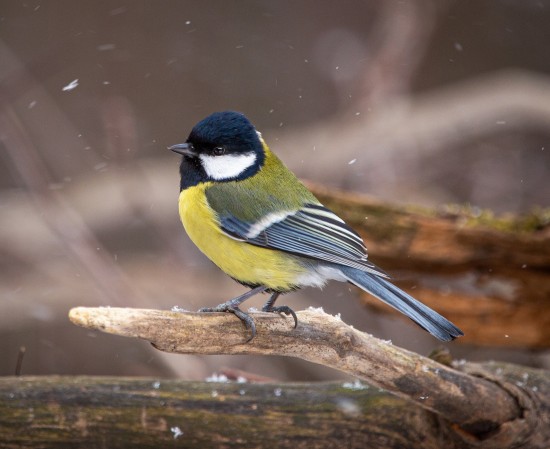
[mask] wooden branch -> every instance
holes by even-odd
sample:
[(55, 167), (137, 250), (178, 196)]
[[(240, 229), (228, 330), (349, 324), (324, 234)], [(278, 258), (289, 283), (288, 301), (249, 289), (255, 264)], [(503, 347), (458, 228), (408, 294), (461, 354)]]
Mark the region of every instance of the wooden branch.
[(367, 381), (436, 414), (459, 429), (462, 438), (497, 442), (503, 447), (520, 437), (526, 438), (540, 422), (530, 411), (535, 409), (533, 398), (513, 385), (501, 384), (499, 380), (487, 374), (470, 375), (397, 347), (354, 329), (336, 318), (316, 309), (298, 312), (299, 326), (294, 330), (290, 320), (271, 314), (253, 313), (258, 331), (258, 336), (246, 345), (247, 332), (238, 319), (228, 314), (208, 314), (137, 309), (105, 308), (79, 308), (71, 309), (70, 319), (78, 325), (114, 334), (145, 339), (162, 351), (192, 354), (252, 354), (292, 356), (341, 370)]

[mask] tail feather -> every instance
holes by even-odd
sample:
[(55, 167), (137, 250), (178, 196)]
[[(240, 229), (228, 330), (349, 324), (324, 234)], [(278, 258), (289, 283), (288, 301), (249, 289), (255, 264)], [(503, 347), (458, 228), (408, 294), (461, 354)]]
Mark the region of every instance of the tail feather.
[(371, 294), (402, 313), (408, 317), (435, 337), (442, 341), (450, 341), (460, 336), (464, 335), (461, 330), (448, 320), (436, 312), (420, 302), (385, 279), (364, 271), (348, 267), (340, 267), (342, 273), (347, 280), (365, 291)]

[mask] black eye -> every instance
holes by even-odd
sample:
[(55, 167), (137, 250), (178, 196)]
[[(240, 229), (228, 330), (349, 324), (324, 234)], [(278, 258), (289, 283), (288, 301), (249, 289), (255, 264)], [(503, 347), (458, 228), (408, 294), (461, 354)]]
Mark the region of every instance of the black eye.
[(213, 148), (212, 153), (215, 156), (220, 156), (224, 154), (225, 154), (226, 151), (224, 147), (218, 146), (220, 147), (217, 147)]

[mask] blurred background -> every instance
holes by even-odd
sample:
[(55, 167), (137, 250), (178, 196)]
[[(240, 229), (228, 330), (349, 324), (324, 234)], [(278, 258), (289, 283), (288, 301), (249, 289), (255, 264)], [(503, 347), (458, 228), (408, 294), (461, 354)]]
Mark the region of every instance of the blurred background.
[[(0, 13), (0, 375), (13, 375), (21, 348), (25, 348), (21, 374), (87, 374), (142, 375), (201, 379), (228, 366), (283, 380), (340, 379), (341, 373), (299, 361), (280, 358), (167, 355), (154, 350), (145, 342), (92, 332), (70, 325), (66, 314), (71, 307), (104, 305), (169, 309), (175, 305), (192, 310), (217, 304), (244, 291), (203, 257), (187, 238), (177, 216), (178, 158), (165, 147), (185, 140), (194, 123), (214, 111), (232, 109), (246, 113), (270, 145), (298, 176), (326, 185), (366, 193), (391, 202), (435, 207), (447, 203), (466, 203), (502, 214), (519, 214), (550, 205), (550, 1), (421, 0), (353, 1), (143, 1), (3, 0)], [(318, 305), (356, 327), (425, 355), (439, 343), (403, 318), (376, 314), (360, 304), (351, 286), (333, 283), (323, 291), (305, 290), (283, 298), (295, 310)], [(550, 351), (478, 347), (466, 338), (448, 346), (455, 357), (476, 360), (496, 359), (550, 368)], [(246, 303), (258, 307), (265, 297)]]

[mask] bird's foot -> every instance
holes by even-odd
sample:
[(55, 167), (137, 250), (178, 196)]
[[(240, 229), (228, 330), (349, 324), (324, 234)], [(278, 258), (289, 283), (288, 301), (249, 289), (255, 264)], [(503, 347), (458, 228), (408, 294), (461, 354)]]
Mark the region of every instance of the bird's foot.
[(289, 316), (292, 316), (294, 320), (294, 328), (296, 328), (298, 323), (298, 321), (296, 313), (289, 307), (285, 305), (277, 306), (273, 306), (268, 303), (262, 308), (262, 312), (285, 314)]
[(247, 329), (251, 330), (251, 335), (246, 341), (246, 343), (250, 342), (256, 335), (256, 327), (253, 319), (248, 313), (244, 312), (236, 305), (232, 301), (228, 301), (228, 302), (220, 304), (218, 306), (211, 308), (203, 308), (199, 309), (199, 312), (207, 312), (205, 313), (219, 312), (232, 313), (236, 316), (243, 322)]

